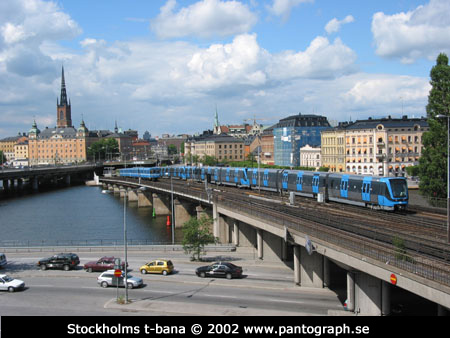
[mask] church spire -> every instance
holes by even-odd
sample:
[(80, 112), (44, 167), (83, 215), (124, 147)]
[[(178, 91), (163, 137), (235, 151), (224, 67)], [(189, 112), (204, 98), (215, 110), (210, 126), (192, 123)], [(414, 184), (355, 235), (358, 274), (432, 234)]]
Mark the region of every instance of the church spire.
[(59, 104), (64, 106), (68, 105), (67, 101), (67, 97), (65, 81), (64, 74), (64, 68), (62, 65), (62, 69), (61, 86), (61, 91), (60, 102)]
[(62, 65), (61, 86), (61, 93), (59, 103), (57, 99), (57, 127), (60, 128), (72, 127), (71, 112), (71, 107), (70, 100), (68, 103), (67, 97), (65, 80), (64, 73), (64, 68)]

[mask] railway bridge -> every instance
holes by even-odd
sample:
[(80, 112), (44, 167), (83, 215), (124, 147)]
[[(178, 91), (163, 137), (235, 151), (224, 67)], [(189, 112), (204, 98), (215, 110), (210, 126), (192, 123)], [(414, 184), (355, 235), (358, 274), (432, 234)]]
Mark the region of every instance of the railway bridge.
[(72, 165), (68, 166), (64, 165), (48, 166), (41, 166), (12, 169), (4, 169), (0, 170), (0, 180), (2, 183), (4, 190), (8, 190), (17, 187), (20, 189), (25, 181), (28, 181), (33, 190), (38, 190), (40, 185), (55, 183), (62, 180), (65, 184), (70, 185), (71, 181), (75, 179), (82, 179), (80, 180), (92, 179), (94, 172), (98, 174), (102, 174), (103, 168), (103, 164), (84, 164), (82, 165)]
[[(351, 231), (352, 221), (348, 221), (347, 227), (337, 228), (329, 226), (338, 221), (335, 216), (319, 210), (314, 216), (302, 209), (302, 205), (286, 205), (269, 200), (253, 192), (245, 193), (239, 189), (235, 194), (217, 190), (216, 186), (203, 186), (192, 182), (164, 179), (157, 182), (139, 181), (134, 178), (101, 178), (104, 188), (122, 196), (127, 195), (128, 200), (137, 202), (139, 207), (153, 207), (157, 214), (170, 214), (173, 205), (175, 227), (180, 227), (193, 215), (209, 214), (213, 219), (213, 234), (223, 243), (232, 243), (241, 247), (255, 247), (259, 259), (286, 261), (293, 261), (294, 282), (301, 287), (318, 288), (329, 287), (333, 282), (337, 275), (344, 276), (347, 290), (346, 308), (350, 311), (365, 315), (389, 315), (391, 307), (391, 291), (396, 287), (402, 288), (437, 304), (437, 314), (445, 314), (450, 308), (450, 278), (449, 249), (448, 244), (436, 248), (437, 256), (415, 254), (372, 237), (368, 233), (356, 233)], [(175, 198), (171, 206), (170, 196)]]

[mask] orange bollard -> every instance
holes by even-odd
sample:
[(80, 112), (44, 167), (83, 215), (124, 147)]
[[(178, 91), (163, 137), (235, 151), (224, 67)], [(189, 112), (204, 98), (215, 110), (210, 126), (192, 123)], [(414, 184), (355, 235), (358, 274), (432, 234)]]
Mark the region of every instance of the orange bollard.
[(166, 226), (170, 226), (171, 224), (170, 217), (168, 214), (167, 219)]

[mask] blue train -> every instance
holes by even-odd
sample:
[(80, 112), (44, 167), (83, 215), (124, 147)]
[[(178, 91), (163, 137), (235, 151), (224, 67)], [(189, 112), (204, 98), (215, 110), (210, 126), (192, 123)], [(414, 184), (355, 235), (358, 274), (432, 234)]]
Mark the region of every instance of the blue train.
[(297, 195), (316, 198), (321, 193), (324, 200), (363, 206), (375, 209), (392, 210), (402, 210), (406, 208), (408, 203), (408, 191), (406, 179), (402, 177), (389, 177), (363, 176), (348, 174), (331, 173), (281, 169), (265, 169), (249, 168), (178, 166), (169, 166), (171, 167), (139, 168), (120, 169), (120, 176), (131, 177), (139, 177), (149, 179), (167, 178), (171, 177), (184, 180), (190, 179), (198, 181), (207, 181), (213, 184), (226, 185), (279, 192), (293, 192)]

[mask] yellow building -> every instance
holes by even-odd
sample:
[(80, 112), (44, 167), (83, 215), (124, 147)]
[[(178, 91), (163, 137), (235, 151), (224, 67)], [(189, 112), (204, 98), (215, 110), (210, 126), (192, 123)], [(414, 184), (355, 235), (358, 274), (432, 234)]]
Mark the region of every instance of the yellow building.
[(345, 161), (346, 157), (345, 130), (341, 125), (335, 128), (326, 130), (321, 132), (321, 154), (322, 166), (328, 167), (332, 172), (344, 172), (346, 169)]
[(0, 141), (0, 149), (3, 153), (4, 159), (9, 162), (15, 159), (15, 145), (19, 143), (21, 143), (27, 140), (27, 137), (19, 134), (18, 136), (11, 137), (7, 137), (1, 140)]

